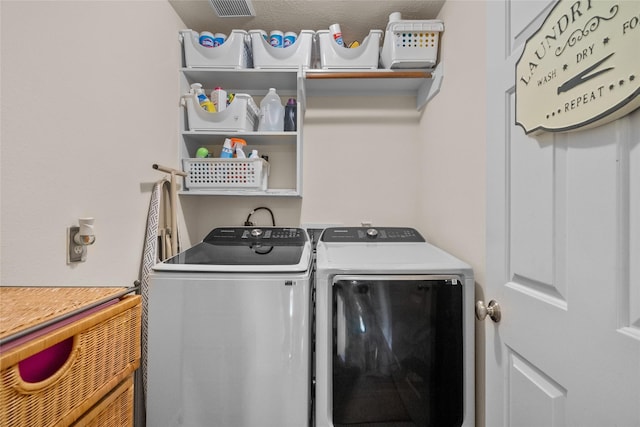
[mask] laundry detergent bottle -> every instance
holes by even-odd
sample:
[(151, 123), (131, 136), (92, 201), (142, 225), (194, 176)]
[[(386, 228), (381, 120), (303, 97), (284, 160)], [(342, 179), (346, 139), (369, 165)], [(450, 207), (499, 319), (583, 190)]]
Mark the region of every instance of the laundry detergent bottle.
[(205, 111), (212, 112), (216, 112), (215, 106), (209, 99), (206, 95), (201, 83), (195, 83), (191, 85), (192, 92), (195, 94), (199, 104)]
[(284, 129), (284, 107), (279, 96), (276, 92), (276, 88), (270, 88), (266, 96), (262, 100), (260, 104), (260, 113), (258, 131), (273, 131), (282, 132)]
[(287, 103), (285, 107), (284, 126), (284, 131), (296, 131), (297, 127), (297, 104), (295, 98), (290, 98)]

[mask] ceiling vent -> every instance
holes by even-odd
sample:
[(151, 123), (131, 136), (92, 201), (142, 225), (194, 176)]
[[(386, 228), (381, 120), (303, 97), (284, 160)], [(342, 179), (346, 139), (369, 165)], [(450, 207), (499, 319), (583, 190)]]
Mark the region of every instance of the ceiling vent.
[(212, 6), (218, 16), (224, 18), (255, 16), (255, 10), (250, 0), (209, 0)]

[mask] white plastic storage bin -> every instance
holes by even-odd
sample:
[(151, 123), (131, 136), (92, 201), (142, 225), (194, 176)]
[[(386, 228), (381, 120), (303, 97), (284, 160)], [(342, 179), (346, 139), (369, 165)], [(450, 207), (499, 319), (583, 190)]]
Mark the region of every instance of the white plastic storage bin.
[(189, 68), (213, 68), (236, 69), (252, 68), (252, 62), (249, 36), (247, 32), (243, 30), (233, 30), (222, 45), (215, 47), (206, 47), (201, 45), (196, 39), (198, 33), (191, 30), (181, 30), (180, 35), (183, 48), (185, 65)]
[(371, 30), (360, 45), (355, 48), (348, 48), (338, 45), (334, 40), (329, 30), (320, 30), (316, 32), (318, 37), (320, 52), (320, 64), (322, 69), (377, 69), (379, 60), (380, 43), (382, 38), (383, 30)]
[(268, 186), (269, 164), (263, 158), (247, 159), (233, 158), (229, 159), (217, 158), (189, 158), (183, 160), (183, 168), (187, 175), (185, 179), (185, 188), (192, 190), (245, 190), (266, 191)]
[(403, 68), (432, 68), (436, 65), (440, 32), (444, 31), (444, 23), (439, 20), (401, 20), (388, 23), (382, 50), (380, 56), (381, 66), (388, 69)]
[(211, 130), (222, 131), (256, 131), (258, 123), (259, 109), (252, 96), (242, 93), (236, 93), (233, 101), (229, 104), (225, 110), (218, 112), (209, 112), (205, 110), (200, 106), (195, 94), (189, 94), (183, 95), (184, 105), (187, 110), (187, 126), (190, 131), (207, 131)]
[(295, 42), (290, 46), (283, 48), (272, 47), (264, 38), (262, 30), (249, 30), (253, 55), (253, 67), (257, 69), (309, 68), (311, 64), (314, 31), (308, 30), (301, 30)]

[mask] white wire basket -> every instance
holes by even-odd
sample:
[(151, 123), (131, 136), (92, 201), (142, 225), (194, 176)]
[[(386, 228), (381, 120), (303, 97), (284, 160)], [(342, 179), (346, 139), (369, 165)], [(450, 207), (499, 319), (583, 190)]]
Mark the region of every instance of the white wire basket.
[(434, 68), (437, 62), (439, 40), (440, 34), (444, 29), (444, 23), (439, 20), (401, 20), (388, 23), (382, 50), (380, 54), (380, 62), (382, 67), (387, 69), (404, 68)]
[(262, 158), (246, 159), (233, 158), (229, 159), (221, 158), (189, 158), (183, 160), (183, 170), (188, 174), (185, 178), (185, 188), (191, 190), (243, 190), (266, 191), (268, 187), (269, 163)]

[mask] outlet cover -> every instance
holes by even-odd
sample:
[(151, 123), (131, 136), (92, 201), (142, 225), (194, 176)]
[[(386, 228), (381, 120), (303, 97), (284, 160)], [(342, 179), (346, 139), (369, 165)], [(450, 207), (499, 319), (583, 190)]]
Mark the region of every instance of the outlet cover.
[(71, 264), (80, 262), (84, 262), (86, 258), (86, 246), (80, 245), (74, 242), (74, 237), (79, 231), (79, 226), (72, 226), (67, 229), (67, 264)]

